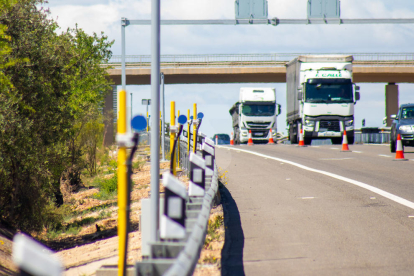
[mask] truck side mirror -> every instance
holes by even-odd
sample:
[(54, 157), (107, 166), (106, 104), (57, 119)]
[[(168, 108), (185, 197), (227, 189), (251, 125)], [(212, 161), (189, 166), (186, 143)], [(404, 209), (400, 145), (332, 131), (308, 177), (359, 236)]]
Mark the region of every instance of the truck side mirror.
[(301, 91), (299, 92), (298, 93), (298, 100), (302, 101), (303, 99), (303, 92)]
[(355, 101), (359, 101), (360, 99), (360, 92), (355, 92)]
[(397, 118), (396, 114), (393, 114), (389, 116), (391, 117), (389, 118), (393, 119), (397, 119)]
[(279, 104), (277, 104), (277, 109), (278, 107), (277, 111), (277, 115), (280, 115), (281, 113), (281, 105)]

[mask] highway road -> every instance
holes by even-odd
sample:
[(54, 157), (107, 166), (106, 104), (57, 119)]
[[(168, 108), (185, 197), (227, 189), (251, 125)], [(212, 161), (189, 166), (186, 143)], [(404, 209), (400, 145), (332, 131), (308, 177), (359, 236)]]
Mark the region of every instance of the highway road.
[(217, 164), (225, 174), (228, 180), (223, 191), (223, 204), (225, 211), (226, 239), (222, 257), (223, 275), (414, 275), (414, 149), (406, 148), (406, 157), (409, 161), (393, 161), (395, 155), (390, 153), (388, 145), (350, 145), (352, 152), (340, 152), (341, 146), (321, 146), (300, 148), (294, 145), (279, 145), (268, 145), (220, 147), (216, 149)]

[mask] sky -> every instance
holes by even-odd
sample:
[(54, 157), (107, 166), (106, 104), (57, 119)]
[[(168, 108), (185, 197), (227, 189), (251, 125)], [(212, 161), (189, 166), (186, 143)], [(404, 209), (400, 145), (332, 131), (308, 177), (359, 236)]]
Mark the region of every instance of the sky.
[[(264, 25), (234, 26), (161, 26), (161, 54), (232, 54), (275, 53), (413, 53), (414, 35), (414, 24), (399, 24), (397, 25), (290, 25), (268, 26)], [(166, 114), (169, 114), (169, 101), (176, 101), (176, 109), (186, 114), (188, 109), (192, 109), (193, 103), (197, 103), (199, 112), (203, 112), (205, 116), (200, 130), (209, 136), (218, 133), (230, 133), (232, 126), (229, 109), (238, 99), (240, 87), (276, 87), (277, 102), (282, 105), (282, 113), (278, 118), (278, 131), (286, 133), (286, 83), (242, 84), (200, 84), (166, 85)], [(121, 17), (132, 19), (151, 19), (151, 0), (50, 0), (45, 6), (50, 8), (50, 17), (57, 21), (62, 30), (77, 25), (89, 34), (102, 32), (115, 42), (112, 48), (113, 55), (121, 55)], [(161, 19), (234, 19), (234, 0), (161, 0)], [(341, 18), (414, 18), (414, 0), (342, 0), (341, 5)], [(382, 121), (385, 116), (385, 83), (357, 83), (361, 88), (361, 100), (355, 105), (355, 127), (360, 129), (362, 119), (366, 119), (366, 126), (373, 127), (382, 126)], [(305, 19), (307, 15), (307, 0), (268, 0), (269, 19), (275, 17), (285, 19)], [(126, 31), (126, 55), (150, 55), (150, 26), (127, 26)], [(132, 109), (133, 115), (144, 114), (146, 107), (141, 104), (141, 99), (151, 98), (151, 87), (147, 85), (127, 85), (127, 94), (133, 93)], [(401, 84), (399, 86), (399, 104), (414, 102), (414, 84)], [(127, 106), (131, 105), (129, 96)]]

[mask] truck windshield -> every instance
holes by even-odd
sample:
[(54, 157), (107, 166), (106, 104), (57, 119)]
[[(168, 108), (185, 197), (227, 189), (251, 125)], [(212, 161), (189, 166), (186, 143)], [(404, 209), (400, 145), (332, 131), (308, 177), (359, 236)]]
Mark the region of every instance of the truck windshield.
[(275, 105), (250, 105), (244, 104), (242, 110), (243, 115), (250, 116), (271, 116), (275, 115)]
[(352, 103), (353, 101), (352, 84), (350, 79), (309, 79), (305, 87), (305, 102), (316, 103)]

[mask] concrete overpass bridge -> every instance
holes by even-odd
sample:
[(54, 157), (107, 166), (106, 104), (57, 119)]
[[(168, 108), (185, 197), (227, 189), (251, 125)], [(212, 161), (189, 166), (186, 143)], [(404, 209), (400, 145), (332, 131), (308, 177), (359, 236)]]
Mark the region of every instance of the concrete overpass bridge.
[[(299, 55), (306, 55), (311, 53), (289, 53), (275, 54), (227, 54), (205, 55), (161, 55), (161, 71), (165, 76), (165, 84), (185, 84), (198, 83), (202, 84), (215, 83), (286, 83), (286, 69), (285, 64)], [(398, 112), (398, 83), (414, 83), (414, 53), (359, 53), (355, 54), (349, 53), (340, 53), (354, 56), (353, 76), (354, 83), (385, 83), (386, 112), (387, 116)], [(126, 56), (126, 85), (150, 85), (151, 55), (138, 55), (136, 56)], [(116, 55), (106, 64), (101, 65), (108, 68), (109, 77), (115, 85), (113, 90), (106, 100), (106, 110), (113, 108), (116, 114), (117, 85), (121, 85), (121, 56)], [(389, 125), (392, 120), (388, 120)]]
[[(207, 55), (161, 55), (161, 71), (164, 72), (166, 84), (213, 83), (281, 83), (286, 82), (286, 71), (285, 64), (292, 59), (305, 53), (290, 53), (286, 54), (251, 54)], [(399, 83), (403, 82), (408, 83), (414, 82), (414, 53), (398, 54), (379, 53), (375, 54), (351, 54), (355, 57), (353, 74), (355, 83)], [(126, 85), (133, 85), (150, 84), (150, 55), (143, 55), (139, 56), (126, 56)], [(108, 71), (110, 77), (116, 85), (121, 85), (121, 56), (113, 56), (109, 63), (102, 66), (113, 66)]]

